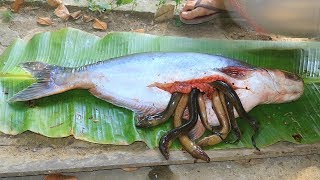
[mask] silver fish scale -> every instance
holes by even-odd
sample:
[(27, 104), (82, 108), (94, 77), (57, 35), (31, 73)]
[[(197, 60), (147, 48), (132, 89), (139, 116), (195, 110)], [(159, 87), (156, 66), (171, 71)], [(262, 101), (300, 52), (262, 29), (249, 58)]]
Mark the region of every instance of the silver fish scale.
[(132, 55), (109, 60), (90, 65), (80, 69), (85, 69), (85, 71), (88, 75), (87, 78), (90, 79), (95, 86), (98, 93), (92, 93), (95, 95), (116, 105), (120, 106), (143, 113), (151, 113), (164, 109), (170, 98), (171, 94), (156, 87), (151, 87), (155, 83), (172, 83), (176, 81), (185, 81), (204, 77), (220, 73), (217, 69), (230, 66), (242, 66), (249, 67), (245, 64), (241, 62), (223, 57), (206, 54), (194, 53), (145, 53)]

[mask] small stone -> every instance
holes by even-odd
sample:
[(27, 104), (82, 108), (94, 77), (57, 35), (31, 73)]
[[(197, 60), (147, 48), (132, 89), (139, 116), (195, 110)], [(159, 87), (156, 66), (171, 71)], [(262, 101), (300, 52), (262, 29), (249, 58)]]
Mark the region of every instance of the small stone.
[(168, 20), (168, 19), (172, 19), (174, 16), (174, 12), (175, 6), (171, 4), (165, 4), (161, 6), (157, 11), (154, 16), (154, 21), (158, 22), (162, 22)]

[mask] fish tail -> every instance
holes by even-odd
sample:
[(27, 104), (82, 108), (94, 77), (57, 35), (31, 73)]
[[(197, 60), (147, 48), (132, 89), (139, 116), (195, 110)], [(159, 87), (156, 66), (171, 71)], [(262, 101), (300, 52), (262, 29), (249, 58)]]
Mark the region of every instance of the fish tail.
[(58, 79), (57, 76), (63, 74), (68, 69), (72, 69), (70, 68), (47, 64), (42, 62), (27, 62), (25, 63), (20, 64), (20, 67), (29, 72), (35, 78), (37, 82), (31, 85), (30, 86), (14, 95), (9, 101), (10, 102), (25, 101), (36, 99), (47, 96), (59, 93), (65, 91), (65, 87), (56, 84), (56, 79)]

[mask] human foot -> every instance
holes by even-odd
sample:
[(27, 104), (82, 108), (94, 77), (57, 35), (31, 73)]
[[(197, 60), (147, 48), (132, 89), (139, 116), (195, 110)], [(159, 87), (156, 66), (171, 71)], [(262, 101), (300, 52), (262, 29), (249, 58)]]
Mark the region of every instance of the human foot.
[(215, 15), (224, 12), (226, 12), (223, 0), (188, 0), (186, 4), (183, 8), (181, 13), (180, 16), (181, 21), (187, 24), (197, 24), (208, 21), (214, 18)]

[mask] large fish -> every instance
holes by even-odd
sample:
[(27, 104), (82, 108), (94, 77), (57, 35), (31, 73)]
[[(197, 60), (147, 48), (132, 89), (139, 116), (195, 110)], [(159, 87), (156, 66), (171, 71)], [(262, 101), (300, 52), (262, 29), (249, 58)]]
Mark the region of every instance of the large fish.
[[(30, 72), (38, 81), (26, 89), (13, 96), (9, 101), (25, 101), (39, 98), (59, 93), (73, 89), (87, 89), (95, 96), (118, 106), (133, 110), (140, 117), (161, 112), (165, 109), (173, 92), (178, 92), (189, 93), (194, 86), (208, 95), (213, 92), (213, 88), (207, 84), (217, 80), (221, 80), (229, 84), (237, 93), (246, 111), (250, 110), (258, 104), (281, 103), (295, 100), (301, 96), (303, 92), (303, 80), (296, 75), (288, 72), (254, 67), (245, 63), (232, 59), (220, 56), (206, 54), (185, 52), (169, 53), (162, 53), (144, 53), (115, 58), (80, 67), (63, 67), (47, 64), (40, 62), (29, 62), (21, 64), (21, 67)], [(211, 124), (218, 122), (212, 110), (207, 113)], [(207, 99), (207, 107), (211, 106), (211, 101)]]

